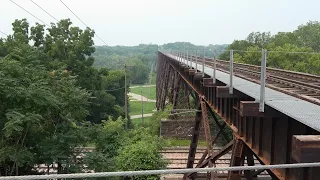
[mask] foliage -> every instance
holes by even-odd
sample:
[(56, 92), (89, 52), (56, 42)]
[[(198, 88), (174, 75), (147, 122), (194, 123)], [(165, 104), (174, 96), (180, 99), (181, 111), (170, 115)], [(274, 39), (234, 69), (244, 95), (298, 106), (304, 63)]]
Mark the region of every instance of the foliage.
[(160, 133), (160, 125), (161, 119), (168, 118), (168, 113), (169, 111), (167, 110), (172, 109), (172, 106), (167, 106), (167, 108), (163, 111), (157, 111), (152, 115), (150, 119), (152, 120), (146, 122), (146, 127), (148, 127), (148, 129), (149, 133), (155, 135), (159, 135)]
[[(320, 35), (320, 23), (316, 21), (311, 21), (304, 25), (300, 25), (297, 30), (290, 32), (280, 32), (272, 36), (268, 33), (264, 32), (262, 33), (258, 32), (250, 33), (246, 39), (247, 40), (236, 40), (226, 49), (231, 50), (238, 50), (234, 54), (234, 60), (238, 62), (256, 65), (261, 65), (261, 52), (256, 52), (263, 48), (268, 50), (267, 62), (267, 66), (277, 68), (303, 72), (320, 75), (320, 54), (316, 54), (313, 52), (319, 52), (320, 48), (320, 43), (319, 39)], [(220, 59), (229, 60), (229, 52), (227, 51), (219, 56)], [(294, 52), (301, 52), (299, 53), (292, 53)]]
[(157, 53), (158, 45), (147, 45), (141, 44), (138, 46), (134, 46), (130, 47), (126, 46), (116, 46), (112, 47), (106, 46), (100, 46), (96, 47), (96, 51), (94, 54), (95, 60), (94, 66), (98, 68), (119, 69), (124, 70), (125, 65), (128, 65), (127, 69), (128, 77), (129, 81), (135, 84), (143, 84), (147, 82), (149, 73), (152, 66), (156, 63), (157, 57)]
[[(141, 127), (142, 125), (142, 117), (140, 118), (136, 118), (131, 120), (134, 126), (135, 124), (135, 127)], [(144, 122), (145, 123), (149, 123), (151, 121), (151, 117), (145, 117), (143, 118)]]
[[(94, 62), (92, 54), (95, 50), (93, 43), (94, 31), (88, 28), (84, 30), (73, 26), (69, 19), (62, 20), (48, 27), (38, 24), (30, 27), (26, 19), (13, 22), (13, 35), (9, 35), (6, 39), (0, 39), (0, 144), (0, 174), (4, 176), (12, 175), (43, 174), (36, 167), (44, 163), (49, 168), (57, 165), (57, 173), (70, 173), (94, 171), (114, 171), (119, 170), (115, 159), (124, 155), (127, 150), (144, 153), (140, 150), (152, 142), (151, 149), (146, 148), (147, 159), (139, 155), (140, 168), (145, 169), (146, 167), (161, 168), (165, 165), (159, 152), (162, 145), (162, 140), (150, 133), (148, 128), (140, 130), (125, 130), (126, 120), (122, 120), (124, 103), (128, 98), (124, 93), (124, 70), (113, 70), (102, 68), (97, 69), (92, 66)], [(144, 62), (149, 58), (144, 55), (137, 55), (131, 60), (137, 64), (135, 68), (140, 70), (147, 75), (148, 71)], [(82, 152), (81, 148), (89, 144), (93, 145), (96, 149), (91, 152)], [(136, 74), (129, 72), (129, 76), (134, 76), (142, 78), (141, 74)], [(153, 158), (152, 162), (147, 158)]]
[[(143, 128), (138, 128), (140, 129), (133, 130), (130, 135), (131, 138), (128, 140), (127, 144), (131, 144), (126, 146), (119, 151), (119, 155), (116, 159), (117, 168), (121, 170), (127, 171), (148, 170), (161, 169), (165, 168), (167, 163), (162, 157), (161, 153), (159, 152), (164, 144), (164, 141), (157, 136), (151, 135), (147, 130)], [(135, 176), (131, 178), (135, 179), (159, 179), (159, 175), (150, 175), (146, 176)]]
[[(88, 168), (96, 169), (103, 163), (93, 165), (89, 163), (89, 158), (93, 163), (95, 158), (110, 161), (117, 155), (118, 147), (117, 143), (119, 143), (114, 134), (107, 139), (98, 139), (107, 137), (114, 132), (100, 130), (106, 127), (116, 129), (109, 117), (117, 118), (124, 115), (122, 107), (125, 99), (124, 90), (124, 72), (119, 70), (96, 69), (92, 67), (94, 60), (91, 55), (94, 51), (93, 42), (94, 31), (88, 28), (84, 30), (73, 26), (69, 19), (62, 20), (55, 24), (53, 23), (45, 30), (44, 26), (37, 23), (35, 26), (30, 27), (26, 19), (13, 21), (13, 34), (0, 41), (0, 137), (0, 175), (7, 175), (34, 174), (40, 173), (33, 168), (38, 165), (43, 164), (50, 166), (57, 164), (58, 173), (82, 172), (85, 168), (83, 160), (78, 158), (82, 154), (75, 149), (94, 141), (100, 150), (87, 156)], [(99, 123), (103, 120), (108, 120), (108, 123), (92, 124), (88, 122)], [(113, 144), (114, 148), (107, 148), (106, 143), (111, 146)], [(114, 133), (118, 134), (119, 129)], [(123, 123), (119, 127), (123, 128)]]
[(112, 171), (116, 170), (115, 163), (115, 157), (117, 157), (119, 149), (125, 145), (124, 141), (127, 137), (124, 128), (124, 122), (120, 117), (116, 120), (108, 119), (108, 121), (104, 121), (100, 124), (96, 124), (90, 127), (88, 131), (88, 134), (95, 146), (95, 151), (87, 154), (84, 159), (84, 163), (89, 167), (87, 168), (96, 172), (108, 171)]
[[(51, 164), (54, 162), (70, 161), (73, 156), (73, 148), (82, 144), (83, 142), (81, 135), (78, 131), (76, 124), (81, 123), (88, 113), (87, 109), (89, 96), (87, 92), (77, 87), (75, 80), (64, 71), (47, 72), (43, 66), (27, 65), (15, 60), (5, 58), (0, 60), (0, 100), (0, 118), (1, 154), (0, 165), (4, 170), (1, 174), (11, 175), (16, 174), (29, 173), (27, 168), (33, 167), (33, 164)], [(24, 60), (23, 54), (18, 55)], [(69, 166), (64, 170), (68, 171)]]
[[(144, 84), (148, 82), (149, 71), (154, 72), (155, 70), (155, 66), (157, 61), (157, 57), (158, 45), (149, 44), (151, 45), (140, 44), (140, 45), (131, 47), (125, 46), (116, 46), (112, 47), (106, 46), (100, 46), (96, 47), (96, 51), (93, 55), (95, 58), (94, 67), (98, 68), (119, 69), (124, 70), (124, 66), (127, 65), (128, 78), (131, 83), (136, 84)], [(182, 51), (187, 49), (193, 51), (197, 50), (203, 52), (203, 46), (197, 46), (187, 42), (176, 42), (174, 43), (170, 43), (159, 46), (160, 50), (177, 50)], [(228, 45), (211, 45), (205, 47), (206, 49), (206, 56), (212, 57), (215, 53), (217, 57)]]
[(218, 56), (219, 56), (224, 49), (229, 45), (225, 44), (221, 45), (216, 45), (210, 44), (207, 46), (201, 46), (192, 44), (189, 42), (174, 42), (176, 43), (171, 43), (165, 44), (160, 47), (161, 50), (167, 50), (180, 51), (184, 51), (188, 50), (190, 54), (191, 53), (193, 54), (197, 53), (194, 51), (198, 51), (198, 55), (199, 54), (202, 56), (204, 48), (205, 48), (206, 52), (206, 56), (213, 57), (213, 55)]

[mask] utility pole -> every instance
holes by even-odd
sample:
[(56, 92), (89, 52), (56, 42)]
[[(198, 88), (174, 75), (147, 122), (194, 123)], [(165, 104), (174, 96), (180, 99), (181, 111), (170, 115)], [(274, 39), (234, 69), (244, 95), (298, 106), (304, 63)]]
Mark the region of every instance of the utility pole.
[(127, 69), (126, 63), (124, 67), (125, 69), (125, 118), (127, 122), (126, 123), (126, 129), (128, 129), (128, 105), (127, 102), (128, 104), (127, 99), (127, 79), (126, 75), (127, 77), (126, 71), (126, 67)]
[(141, 107), (142, 113), (142, 122), (141, 120), (142, 124), (142, 127), (144, 127), (144, 116), (143, 115), (144, 113), (143, 100), (142, 87), (141, 90), (141, 101), (142, 109)]
[(129, 127), (128, 111), (128, 100), (127, 96), (128, 92), (127, 83), (128, 85), (127, 80), (127, 67), (131, 67), (133, 66), (131, 65), (128, 66), (126, 63), (124, 66), (125, 71), (124, 69), (125, 73), (125, 118), (127, 121), (125, 128), (128, 129)]

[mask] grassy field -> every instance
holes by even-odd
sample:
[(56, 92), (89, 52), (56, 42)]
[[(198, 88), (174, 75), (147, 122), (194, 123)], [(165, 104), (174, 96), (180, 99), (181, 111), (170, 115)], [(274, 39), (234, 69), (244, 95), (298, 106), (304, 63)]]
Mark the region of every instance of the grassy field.
[[(142, 118), (135, 118), (137, 119), (133, 119), (131, 120), (133, 124), (138, 125), (136, 126), (141, 126), (142, 122)], [(144, 123), (146, 123), (150, 121), (151, 119), (151, 117), (144, 117)]]
[[(190, 140), (173, 139), (172, 139), (166, 139), (166, 143), (168, 147), (175, 146), (190, 146)], [(198, 144), (198, 146), (206, 146), (206, 142), (204, 141), (199, 141)]]
[[(154, 86), (150, 87), (138, 87), (130, 88), (130, 91), (133, 93), (141, 95), (147, 97), (148, 99), (155, 100), (156, 98), (156, 87)], [(141, 92), (142, 90), (142, 94)]]
[[(130, 107), (130, 113), (128, 114), (133, 115), (135, 115), (142, 114), (142, 110), (141, 112), (142, 106), (141, 101), (129, 101)], [(155, 108), (155, 104), (157, 103), (154, 102), (143, 102), (144, 112), (144, 114), (151, 113), (152, 113)]]
[(156, 84), (156, 73), (152, 73), (151, 84)]

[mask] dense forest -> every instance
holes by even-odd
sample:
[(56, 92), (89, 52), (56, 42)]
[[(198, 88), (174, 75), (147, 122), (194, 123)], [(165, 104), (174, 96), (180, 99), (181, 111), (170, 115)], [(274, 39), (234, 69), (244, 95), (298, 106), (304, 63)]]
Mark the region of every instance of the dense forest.
[[(12, 23), (13, 34), (0, 39), (0, 170), (0, 176), (20, 175), (49, 173), (50, 169), (60, 173), (88, 172), (149, 169), (159, 169), (164, 167), (166, 163), (162, 160), (159, 150), (162, 146), (161, 139), (150, 130), (158, 125), (154, 124), (149, 128), (133, 128), (124, 117), (124, 102), (129, 98), (124, 95), (124, 71), (116, 69), (96, 68), (92, 65), (96, 62), (92, 56), (95, 51), (93, 39), (95, 32), (89, 28), (83, 29), (73, 26), (69, 19), (65, 19), (46, 27), (37, 23), (31, 27), (26, 19), (16, 20)], [(93, 146), (96, 150), (87, 152), (83, 156), (82, 147)], [(45, 169), (39, 169), (38, 166), (45, 166)]]
[[(320, 75), (320, 23), (316, 21), (311, 21), (303, 25), (300, 25), (297, 29), (292, 32), (280, 32), (274, 35), (269, 32), (251, 32), (245, 40), (236, 40), (226, 49), (231, 50), (238, 50), (234, 52), (234, 59), (238, 62), (257, 65), (261, 65), (261, 53), (257, 51), (264, 49), (268, 49), (267, 62), (267, 66), (272, 67), (315, 74)], [(227, 51), (221, 54), (219, 58), (225, 60), (229, 60), (229, 52)]]
[(157, 57), (158, 45), (147, 45), (141, 44), (138, 46), (131, 46), (133, 47), (125, 46), (112, 46), (114, 47), (106, 46), (97, 46), (95, 52), (92, 56), (95, 58), (94, 67), (99, 68), (104, 68), (120, 70), (124, 70), (126, 64), (129, 79), (131, 83), (136, 84), (142, 84), (147, 83), (150, 71), (154, 71), (156, 63)]
[[(188, 42), (177, 42), (165, 44), (160, 46), (152, 44), (141, 44), (137, 46), (97, 46), (95, 53), (92, 55), (95, 59), (93, 66), (97, 68), (104, 68), (120, 70), (124, 70), (125, 64), (127, 67), (128, 76), (131, 83), (136, 84), (141, 84), (148, 83), (150, 71), (155, 72), (156, 68), (157, 56), (158, 49), (163, 50), (173, 50), (180, 51), (189, 50), (194, 52), (198, 49), (199, 53), (203, 51), (204, 46), (200, 46), (192, 44)], [(211, 53), (206, 54), (212, 57), (215, 52), (217, 56), (221, 54), (221, 51), (225, 49), (228, 45), (211, 45), (205, 46), (206, 51)]]
[(202, 56), (203, 54), (203, 50), (205, 50), (205, 55), (209, 57), (218, 56), (230, 45), (228, 44), (216, 45), (210, 44), (207, 46), (194, 45), (194, 44), (187, 42), (178, 42), (174, 43), (170, 43), (160, 46), (160, 49), (170, 51), (170, 50), (177, 51), (184, 51), (188, 50), (189, 52), (193, 54), (197, 53), (197, 54)]

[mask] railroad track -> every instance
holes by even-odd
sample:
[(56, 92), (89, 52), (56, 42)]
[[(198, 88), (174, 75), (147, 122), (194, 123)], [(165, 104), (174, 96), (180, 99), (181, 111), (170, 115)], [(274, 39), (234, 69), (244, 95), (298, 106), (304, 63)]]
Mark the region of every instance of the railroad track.
[[(189, 150), (189, 147), (175, 147), (173, 148), (166, 148), (161, 151), (161, 153), (165, 159), (169, 161), (169, 165), (168, 166), (169, 169), (175, 169), (186, 168)], [(231, 156), (231, 151), (230, 153), (223, 156), (218, 160), (216, 162), (217, 167), (229, 167)], [(199, 148), (198, 147), (195, 158), (195, 162), (194, 167), (196, 166), (206, 148), (201, 148), (203, 147)], [(214, 148), (214, 151), (218, 151), (220, 149), (218, 148)], [(223, 172), (226, 173), (228, 172)]]
[[(189, 151), (189, 147), (167, 147), (162, 150), (161, 153), (165, 159), (170, 163), (167, 167), (169, 169), (177, 169), (186, 168), (187, 164), (188, 155)], [(230, 166), (231, 154), (231, 150), (230, 152), (224, 155), (217, 160), (215, 161), (216, 167), (222, 168), (223, 167), (228, 167)], [(196, 153), (195, 158), (195, 162), (194, 167), (196, 166), (206, 148), (204, 147), (198, 147)], [(228, 171), (218, 171), (217, 173), (218, 177), (223, 179), (223, 178), (227, 177), (228, 173)], [(172, 176), (168, 175), (170, 176), (164, 176), (163, 180), (164, 179), (181, 179), (183, 175), (175, 175), (176, 178), (169, 178)], [(269, 176), (266, 171), (259, 175), (259, 177), (269, 177)], [(213, 147), (213, 151), (218, 151), (222, 148), (220, 147)], [(256, 159), (254, 160), (255, 164), (260, 164), (258, 160)]]
[[(274, 68), (266, 68), (266, 87), (273, 89), (298, 98), (315, 104), (320, 105), (320, 76), (304, 73), (285, 70), (278, 69)], [(242, 78), (255, 83), (260, 84), (260, 76), (261, 68), (260, 66), (238, 63), (234, 63), (234, 75), (238, 77)], [(229, 61), (217, 60), (216, 63), (217, 70), (229, 73)], [(205, 64), (209, 66), (213, 67), (213, 59), (209, 58), (205, 58)], [(198, 57), (198, 62), (200, 63), (204, 60)], [(193, 59), (197, 57), (192, 56)]]

